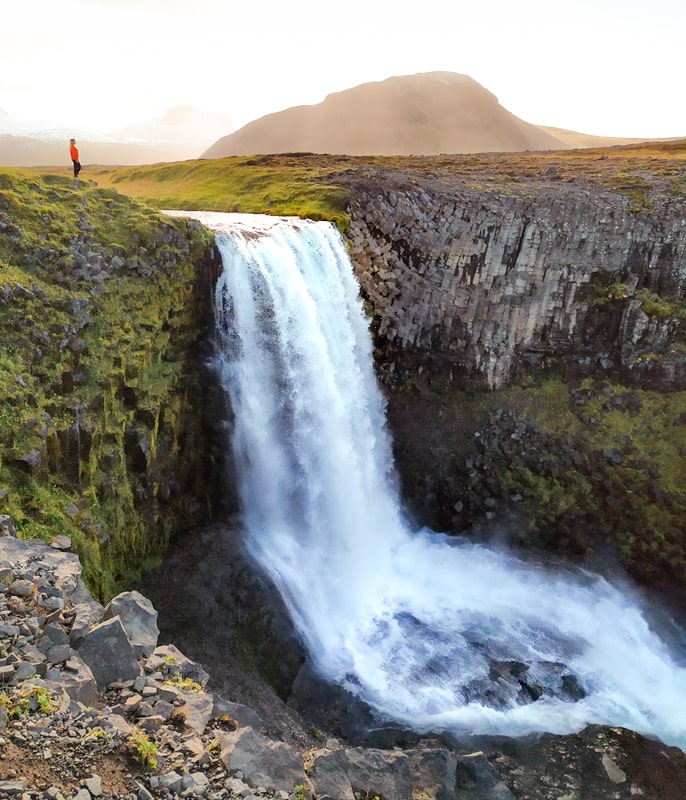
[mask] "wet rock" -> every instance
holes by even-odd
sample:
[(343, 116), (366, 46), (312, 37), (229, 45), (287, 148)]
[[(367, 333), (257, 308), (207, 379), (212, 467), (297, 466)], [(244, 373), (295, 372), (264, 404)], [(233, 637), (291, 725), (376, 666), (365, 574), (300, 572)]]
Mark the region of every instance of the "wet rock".
[(478, 752), (457, 758), (455, 774), (455, 800), (516, 800), (516, 798), (504, 783), (499, 775), (482, 752)]

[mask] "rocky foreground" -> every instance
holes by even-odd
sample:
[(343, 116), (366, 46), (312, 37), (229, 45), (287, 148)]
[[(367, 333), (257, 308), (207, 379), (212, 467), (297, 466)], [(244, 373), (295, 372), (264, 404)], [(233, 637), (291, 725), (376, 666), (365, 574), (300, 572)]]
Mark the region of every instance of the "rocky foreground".
[(570, 800), (641, 797), (663, 800), (682, 798), (686, 789), (686, 753), (625, 730), (591, 727), (572, 737), (546, 735), (519, 740), (482, 740), (479, 750), (428, 738), (416, 742), (411, 749), (350, 747), (317, 731), (317, 745), (305, 749), (264, 734), (268, 727), (253, 709), (209, 691), (210, 675), (172, 644), (158, 645), (157, 612), (150, 601), (137, 591), (123, 592), (104, 607), (93, 599), (81, 578), (81, 565), (65, 537), (56, 537), (52, 544), (15, 539), (10, 518), (0, 518), (0, 700), (0, 798), (69, 800), (201, 797), (211, 800), (266, 797), (328, 800), (430, 800), (532, 800), (539, 798)]

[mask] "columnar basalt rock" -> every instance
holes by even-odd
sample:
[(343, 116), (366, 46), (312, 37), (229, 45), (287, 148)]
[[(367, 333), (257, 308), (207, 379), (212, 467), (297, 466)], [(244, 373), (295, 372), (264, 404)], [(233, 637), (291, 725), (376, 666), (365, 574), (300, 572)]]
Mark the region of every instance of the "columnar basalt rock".
[(384, 176), (352, 189), (350, 237), (351, 253), (363, 292), (373, 308), (378, 334), (388, 345), (387, 357), (392, 361), (394, 352), (422, 354), (437, 368), (493, 389), (505, 387), (520, 365), (531, 369), (554, 364), (577, 368), (611, 370), (638, 383), (660, 378), (675, 388), (686, 385), (686, 370), (672, 349), (683, 324), (678, 314), (648, 314), (644, 303), (647, 291), (681, 307), (686, 287), (686, 222), (676, 203), (651, 212), (634, 210), (622, 195), (585, 188), (581, 180), (538, 189), (512, 188), (507, 194), (456, 185), (450, 188), (394, 182)]

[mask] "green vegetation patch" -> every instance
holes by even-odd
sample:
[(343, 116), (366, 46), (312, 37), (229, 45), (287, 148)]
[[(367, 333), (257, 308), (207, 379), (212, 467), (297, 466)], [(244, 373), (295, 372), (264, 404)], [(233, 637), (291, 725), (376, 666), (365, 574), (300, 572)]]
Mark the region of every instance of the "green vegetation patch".
[(213, 236), (192, 220), (168, 217), (118, 192), (82, 181), (77, 191), (69, 178), (26, 170), (0, 172), (0, 513), (10, 514), (20, 536), (49, 539), (58, 532), (69, 535), (84, 564), (84, 576), (97, 597), (107, 598), (128, 584), (146, 561), (154, 560), (170, 534), (171, 517), (155, 500), (163, 479), (158, 450), (174, 454), (183, 438), (184, 408), (190, 391), (186, 359), (201, 326), (196, 298), (199, 266), (208, 256)]
[(644, 211), (649, 212), (653, 212), (653, 201), (651, 197), (652, 185), (643, 174), (633, 174), (625, 171), (621, 171), (607, 181), (609, 187), (622, 194), (629, 200), (629, 211), (634, 212), (639, 212)]
[(659, 319), (665, 319), (686, 320), (686, 306), (679, 299), (667, 299), (654, 292), (645, 290), (640, 293), (641, 307), (645, 314), (651, 317)]
[(600, 552), (609, 541), (616, 549), (626, 567), (638, 577), (649, 582), (686, 577), (686, 405), (686, 392), (661, 393), (588, 380), (571, 389), (562, 381), (550, 380), (530, 389), (513, 387), (500, 394), (496, 400), (512, 414), (504, 425), (500, 420), (498, 437), (485, 436), (479, 477), (491, 475), (491, 486), (498, 485), (499, 504), (523, 509), (531, 532), (545, 546), (582, 555)]
[(247, 158), (233, 158), (194, 161), (102, 171), (99, 177), (121, 191), (140, 197), (159, 208), (182, 210), (201, 210), (246, 213), (261, 213), (333, 221), (343, 232), (347, 229), (349, 218), (346, 212), (348, 192), (327, 179), (332, 167), (327, 163), (317, 166), (310, 161), (292, 156), (259, 156)]

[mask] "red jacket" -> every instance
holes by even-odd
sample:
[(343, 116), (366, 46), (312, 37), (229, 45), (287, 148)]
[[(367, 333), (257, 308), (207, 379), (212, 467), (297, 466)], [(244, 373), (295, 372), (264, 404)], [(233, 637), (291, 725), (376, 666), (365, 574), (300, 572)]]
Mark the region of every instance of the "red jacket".
[(75, 144), (71, 144), (70, 147), (70, 155), (72, 160), (75, 161), (79, 161), (79, 153), (78, 149)]

